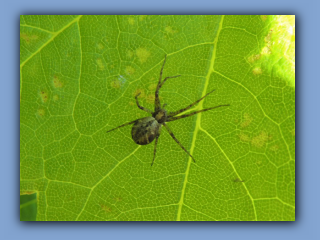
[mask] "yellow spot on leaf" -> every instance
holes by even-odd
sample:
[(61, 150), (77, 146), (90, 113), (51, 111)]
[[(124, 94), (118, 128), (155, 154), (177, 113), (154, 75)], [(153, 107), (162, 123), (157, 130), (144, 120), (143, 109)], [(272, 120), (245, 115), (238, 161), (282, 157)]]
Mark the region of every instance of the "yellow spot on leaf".
[(38, 39), (38, 36), (36, 35), (29, 35), (25, 33), (20, 33), (20, 39), (21, 37), (24, 41), (25, 39), (25, 41), (28, 45), (29, 43)]
[(97, 64), (100, 70), (104, 70), (105, 67), (104, 66), (103, 62), (101, 58), (97, 58), (96, 61)]
[(98, 49), (100, 50), (104, 49), (104, 45), (102, 43), (98, 43), (97, 46)]
[(250, 141), (250, 137), (246, 134), (242, 133), (238, 135), (240, 136), (239, 137), (241, 141), (245, 142), (249, 142)]
[(262, 71), (260, 67), (257, 67), (252, 70), (252, 71), (254, 75), (261, 75), (262, 73)]
[(251, 144), (254, 146), (259, 148), (264, 147), (264, 146), (269, 139), (270, 141), (270, 136), (264, 131), (262, 131), (259, 135), (252, 138)]
[(245, 127), (249, 126), (253, 119), (249, 114), (245, 113), (244, 116), (244, 121), (240, 124), (241, 128), (247, 128)]
[(154, 94), (150, 94), (146, 97), (146, 101), (149, 103), (154, 103), (155, 99), (155, 95)]
[(129, 105), (133, 106), (134, 104), (135, 103), (131, 101), (130, 100)]
[(141, 15), (140, 17), (139, 15), (139, 20), (142, 21), (146, 18), (147, 18), (147, 15)]
[(38, 109), (38, 114), (41, 118), (42, 117), (45, 115), (45, 110), (41, 108), (42, 109)]
[(249, 57), (248, 56), (248, 60), (251, 64), (252, 63), (260, 59), (261, 55), (262, 54), (255, 54), (253, 55)]
[(144, 89), (137, 89), (133, 94), (134, 97), (138, 95), (140, 92), (140, 94), (138, 98), (144, 98), (145, 97), (145, 93)]
[(278, 151), (279, 147), (278, 145), (273, 145), (275, 146), (271, 146), (270, 149), (270, 150), (275, 152)]
[(267, 55), (271, 54), (271, 49), (267, 46), (266, 46), (262, 49), (261, 53)]
[(136, 55), (137, 55), (141, 63), (145, 63), (151, 54), (150, 53), (147, 49), (143, 48), (138, 48), (136, 51)]
[(59, 78), (59, 77), (55, 75), (53, 78), (53, 83), (55, 88), (59, 88), (63, 87), (63, 83), (62, 82)]
[(172, 35), (177, 32), (177, 31), (172, 28), (171, 26), (167, 26), (165, 29), (165, 31), (167, 34), (171, 34)]
[(115, 81), (114, 79), (111, 83), (111, 87), (118, 89), (121, 87), (121, 80), (120, 82), (117, 78)]
[(262, 15), (260, 16), (262, 21), (266, 21), (268, 17), (267, 15)]
[(154, 83), (154, 84), (149, 85), (148, 89), (151, 91), (155, 90), (157, 86), (158, 85)]
[(44, 91), (40, 91), (40, 95), (43, 102), (46, 103), (48, 101), (49, 97), (49, 95), (47, 91), (43, 90)]
[(134, 25), (135, 23), (135, 19), (133, 17), (129, 17), (128, 21), (130, 25)]
[(271, 29), (268, 34), (265, 38), (265, 40), (264, 38), (265, 43), (270, 44), (271, 42), (272, 34), (273, 30)]
[(131, 75), (135, 73), (135, 69), (133, 67), (129, 66), (127, 66), (125, 71), (127, 75)]
[(53, 98), (54, 101), (58, 101), (59, 100), (59, 96), (58, 95), (54, 95)]
[(271, 48), (272, 44), (271, 38), (272, 40), (272, 34), (273, 30), (271, 29), (268, 34), (265, 38), (264, 40), (266, 44), (265, 47), (264, 46), (261, 53), (267, 55), (271, 54), (272, 52)]

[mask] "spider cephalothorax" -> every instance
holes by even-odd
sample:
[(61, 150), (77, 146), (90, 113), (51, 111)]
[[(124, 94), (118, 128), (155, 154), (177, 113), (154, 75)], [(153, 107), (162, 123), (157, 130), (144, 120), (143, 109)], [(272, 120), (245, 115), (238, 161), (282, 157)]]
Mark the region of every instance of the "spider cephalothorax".
[(184, 112), (202, 100), (215, 90), (211, 91), (198, 100), (186, 107), (177, 111), (168, 113), (164, 108), (166, 104), (161, 107), (159, 96), (159, 91), (167, 79), (179, 77), (181, 75), (167, 77), (161, 82), (163, 69), (166, 61), (166, 55), (160, 72), (159, 80), (155, 92), (155, 107), (154, 112), (140, 105), (138, 99), (139, 94), (135, 96), (137, 106), (142, 110), (151, 114), (152, 116), (141, 118), (121, 125), (106, 132), (109, 132), (114, 130), (128, 125), (133, 124), (131, 135), (134, 142), (140, 145), (145, 145), (151, 143), (155, 139), (154, 153), (153, 160), (151, 166), (153, 165), (155, 158), (156, 154), (156, 150), (158, 139), (160, 135), (162, 125), (166, 128), (170, 135), (189, 156), (195, 161), (193, 157), (182, 145), (176, 138), (173, 133), (169, 128), (166, 123), (172, 121), (191, 116), (202, 112), (211, 110), (216, 108), (225, 106), (229, 106), (229, 104), (225, 105), (220, 105), (213, 107), (200, 110), (186, 114), (178, 116), (177, 115)]

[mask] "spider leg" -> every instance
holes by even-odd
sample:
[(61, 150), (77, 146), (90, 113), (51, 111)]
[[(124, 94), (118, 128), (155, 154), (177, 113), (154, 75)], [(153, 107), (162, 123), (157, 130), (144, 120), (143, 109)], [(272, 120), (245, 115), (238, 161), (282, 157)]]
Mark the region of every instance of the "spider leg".
[(159, 96), (159, 91), (161, 83), (162, 75), (164, 67), (166, 60), (166, 54), (165, 57), (160, 73), (160, 75), (159, 79), (155, 93), (155, 111), (157, 111), (161, 108)]
[(168, 116), (169, 118), (174, 116), (185, 111), (189, 109), (193, 106), (198, 103), (214, 91), (216, 90), (212, 90), (212, 91), (208, 93), (204, 96), (198, 100), (188, 106), (187, 107), (180, 110), (174, 112), (170, 112), (169, 116)]
[(179, 141), (174, 135), (173, 133), (165, 123), (163, 123), (163, 124), (171, 136), (178, 144), (193, 160), (195, 163), (195, 160), (191, 154), (187, 151)]
[(137, 94), (135, 97), (137, 106), (142, 110), (151, 114), (152, 114), (154, 113), (150, 110), (144, 107), (139, 104), (138, 97), (141, 93)]
[(156, 153), (156, 151), (157, 146), (159, 135), (160, 137), (160, 133), (156, 135), (155, 143), (154, 150), (153, 160), (151, 164), (152, 167), (155, 159)]
[(174, 76), (166, 77), (159, 85), (158, 83), (157, 88), (155, 94), (155, 112), (156, 112), (161, 109), (161, 105), (159, 97), (159, 91), (160, 89), (166, 81), (167, 79), (172, 78), (180, 77), (182, 75), (176, 75), (178, 76)]
[(108, 131), (107, 132), (107, 133), (115, 130), (122, 127), (132, 124), (141, 119), (137, 119), (137, 120), (132, 121), (121, 125)]
[(172, 78), (180, 77), (182, 75), (179, 75), (175, 76), (170, 76), (165, 78), (161, 83), (159, 87), (159, 90), (161, 88), (166, 81), (167, 79)]
[(227, 106), (231, 106), (228, 104), (226, 105), (220, 105), (213, 107), (205, 109), (204, 109), (197, 111), (187, 114), (175, 117), (169, 117), (167, 120), (167, 122), (178, 120), (182, 118), (185, 118), (196, 114), (199, 113), (211, 110), (217, 108)]

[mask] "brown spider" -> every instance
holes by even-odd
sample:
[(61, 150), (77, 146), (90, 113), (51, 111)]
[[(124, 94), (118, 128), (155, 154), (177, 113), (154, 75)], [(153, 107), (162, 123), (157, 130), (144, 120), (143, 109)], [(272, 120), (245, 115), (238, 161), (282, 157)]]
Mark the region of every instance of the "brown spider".
[(154, 153), (153, 160), (151, 166), (153, 165), (155, 158), (156, 154), (156, 150), (158, 139), (160, 135), (162, 125), (165, 127), (171, 136), (179, 145), (193, 160), (195, 163), (195, 160), (192, 155), (188, 152), (176, 138), (173, 133), (169, 128), (166, 123), (191, 116), (199, 113), (211, 110), (216, 108), (225, 106), (229, 106), (229, 104), (225, 105), (221, 105), (197, 111), (187, 114), (175, 116), (189, 109), (196, 104), (202, 100), (214, 91), (214, 89), (198, 100), (186, 107), (180, 110), (167, 114), (167, 112), (164, 108), (166, 104), (161, 107), (159, 96), (159, 91), (168, 78), (176, 78), (182, 75), (167, 77), (161, 82), (163, 69), (166, 61), (166, 55), (160, 72), (159, 79), (155, 93), (155, 107), (154, 112), (144, 107), (139, 104), (138, 97), (140, 93), (135, 96), (137, 106), (142, 110), (151, 114), (152, 116), (141, 118), (121, 125), (106, 132), (110, 132), (121, 127), (128, 126), (126, 125), (134, 124), (131, 132), (132, 138), (134, 142), (140, 145), (145, 145), (151, 143), (155, 139)]

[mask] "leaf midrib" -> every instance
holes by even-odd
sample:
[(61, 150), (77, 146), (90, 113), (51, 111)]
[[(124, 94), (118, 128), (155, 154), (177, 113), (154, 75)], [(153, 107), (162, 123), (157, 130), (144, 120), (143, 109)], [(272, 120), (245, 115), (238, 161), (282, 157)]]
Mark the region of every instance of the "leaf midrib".
[[(224, 16), (222, 16), (219, 25), (219, 30), (218, 28), (217, 34), (214, 40), (211, 44), (214, 45), (213, 50), (212, 56), (210, 62), (210, 66), (207, 73), (205, 82), (202, 94), (202, 98), (207, 92), (208, 84), (209, 84), (210, 76), (214, 67), (215, 60), (216, 58), (216, 54), (217, 44), (222, 27), (224, 18)], [(182, 206), (184, 205), (184, 200), (185, 192), (191, 165), (192, 160), (190, 156), (188, 159), (188, 164), (186, 169), (185, 176), (181, 193), (180, 200), (178, 204), (177, 221), (180, 221), (181, 219)], [(201, 114), (198, 114), (196, 118), (196, 122), (194, 131), (193, 132), (193, 137), (190, 149), (190, 154), (193, 155), (196, 140), (198, 132), (201, 127)], [(198, 110), (203, 109), (203, 102), (205, 101), (201, 101), (195, 109), (196, 110)], [(214, 140), (219, 147), (220, 147), (217, 143), (214, 138)], [(253, 204), (254, 204), (252, 197), (251, 199)]]

